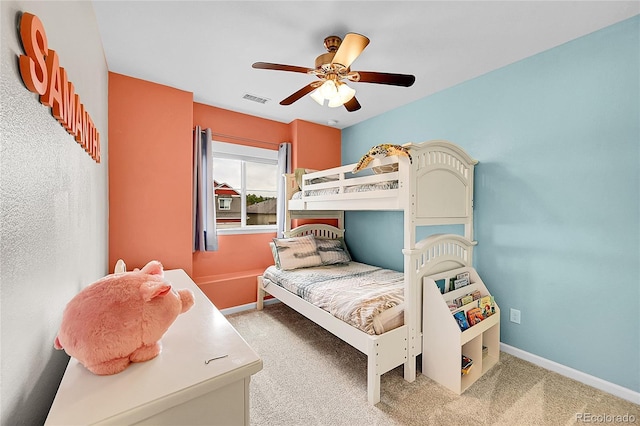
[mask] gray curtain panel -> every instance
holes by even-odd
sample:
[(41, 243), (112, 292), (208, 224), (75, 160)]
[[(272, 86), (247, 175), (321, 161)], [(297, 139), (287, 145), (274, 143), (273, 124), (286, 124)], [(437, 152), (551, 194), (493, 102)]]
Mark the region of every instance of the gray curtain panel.
[(217, 251), (218, 245), (216, 226), (216, 212), (215, 207), (212, 148), (212, 134), (211, 129), (202, 130), (200, 126), (196, 126), (194, 130), (194, 142), (193, 151), (194, 155), (193, 166), (193, 251)]
[(285, 180), (283, 175), (287, 173), (291, 173), (291, 143), (279, 143), (278, 160), (278, 176), (279, 176), (277, 188), (277, 207), (276, 211), (277, 231), (277, 237), (282, 239), (285, 227), (286, 209), (286, 193)]

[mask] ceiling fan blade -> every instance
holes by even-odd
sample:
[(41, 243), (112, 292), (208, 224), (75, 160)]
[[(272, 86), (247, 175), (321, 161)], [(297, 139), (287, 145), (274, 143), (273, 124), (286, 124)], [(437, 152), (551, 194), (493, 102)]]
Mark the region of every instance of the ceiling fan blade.
[(404, 74), (382, 73), (378, 72), (358, 71), (357, 72), (360, 76), (359, 80), (352, 80), (359, 82), (373, 83), (391, 85), (409, 87), (415, 82), (415, 76), (411, 75)]
[(361, 106), (355, 97), (355, 95), (352, 99), (344, 104), (345, 108), (350, 112), (353, 112), (358, 110), (362, 107)]
[(340, 45), (331, 63), (339, 64), (347, 68), (349, 68), (353, 61), (359, 56), (369, 43), (370, 40), (365, 36), (355, 33), (347, 33)]
[(312, 70), (308, 68), (303, 67), (288, 65), (278, 64), (262, 62), (257, 62), (253, 64), (252, 63), (252, 67), (258, 69), (264, 69), (285, 71), (294, 72), (305, 73), (305, 74)]
[(280, 105), (290, 105), (304, 96), (309, 93), (316, 89), (315, 85), (311, 84), (310, 84), (306, 86), (305, 86), (291, 95), (280, 102)]

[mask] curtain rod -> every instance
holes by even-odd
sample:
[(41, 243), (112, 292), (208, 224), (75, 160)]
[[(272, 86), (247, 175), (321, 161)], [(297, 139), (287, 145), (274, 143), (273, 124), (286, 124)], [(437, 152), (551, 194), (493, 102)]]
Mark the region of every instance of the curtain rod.
[(247, 138), (236, 136), (212, 132), (212, 137), (222, 137), (224, 138), (236, 140), (248, 142), (257, 143), (275, 146), (279, 146), (281, 144), (267, 141), (260, 140)]

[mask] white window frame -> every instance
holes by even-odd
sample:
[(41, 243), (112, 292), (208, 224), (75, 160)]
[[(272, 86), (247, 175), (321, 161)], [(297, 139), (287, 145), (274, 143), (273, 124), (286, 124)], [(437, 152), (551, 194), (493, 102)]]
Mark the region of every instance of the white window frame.
[[(241, 203), (241, 223), (239, 227), (229, 228), (217, 228), (217, 235), (224, 235), (266, 233), (277, 232), (277, 225), (247, 225), (246, 222), (246, 189), (245, 184), (246, 178), (246, 169), (244, 161), (272, 164), (278, 165), (278, 151), (216, 141), (212, 141), (212, 153), (214, 159), (227, 158), (227, 159), (244, 160), (241, 164), (241, 181), (242, 181), (240, 193)], [(216, 179), (215, 170), (212, 177)]]

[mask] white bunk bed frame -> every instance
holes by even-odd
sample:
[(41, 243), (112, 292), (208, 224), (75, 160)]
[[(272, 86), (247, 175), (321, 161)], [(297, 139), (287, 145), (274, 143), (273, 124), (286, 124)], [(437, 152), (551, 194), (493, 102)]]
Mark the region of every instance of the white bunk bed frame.
[[(286, 182), (288, 205), (285, 224), (290, 227), (290, 219), (328, 217), (342, 218), (341, 212), (359, 210), (399, 210), (404, 212), (404, 222), (405, 248), (415, 246), (415, 226), (465, 224), (465, 237), (473, 241), (473, 204), (474, 168), (478, 161), (469, 156), (462, 148), (444, 139), (418, 143), (408, 143), (402, 146), (408, 149), (412, 157), (412, 162), (405, 156), (394, 156), (373, 160), (367, 168), (372, 168), (398, 163), (398, 171), (369, 175), (351, 174), (356, 164), (346, 165), (303, 175), (301, 188), (302, 198), (291, 199), (298, 187), (293, 175), (287, 175)], [(360, 192), (346, 192), (346, 187), (363, 184), (378, 184), (392, 180), (398, 180), (397, 188)], [(334, 189), (339, 193), (328, 195), (305, 195), (309, 190)], [(325, 180), (320, 183), (311, 183), (319, 180)]]
[[(373, 405), (380, 401), (380, 376), (396, 367), (404, 364), (404, 379), (412, 383), (416, 377), (416, 357), (422, 353), (422, 279), (426, 276), (465, 266), (472, 266), (473, 242), (473, 185), (474, 167), (477, 162), (458, 146), (448, 141), (438, 140), (408, 145), (413, 161), (405, 157), (390, 157), (371, 161), (369, 168), (398, 162), (398, 171), (364, 176), (349, 177), (353, 164), (306, 174), (302, 178), (302, 199), (291, 201), (295, 179), (291, 174), (286, 177), (288, 202), (285, 237), (311, 234), (326, 238), (338, 238), (344, 236), (343, 221), (344, 210), (401, 210), (404, 214), (404, 325), (380, 335), (370, 335), (344, 322), (277, 285), (264, 286), (262, 276), (258, 276), (257, 309), (262, 310), (265, 294), (270, 294), (368, 356), (367, 394), (369, 403)], [(464, 224), (464, 237), (456, 235), (434, 235), (416, 243), (416, 226)], [(398, 188), (352, 193), (345, 192), (345, 188), (352, 185), (384, 182), (398, 179)], [(304, 218), (337, 218), (339, 228), (322, 224), (304, 225), (290, 230), (291, 219)], [(307, 197), (306, 190), (337, 188), (337, 194)], [(338, 179), (328, 182), (310, 183), (316, 179), (334, 176)]]

